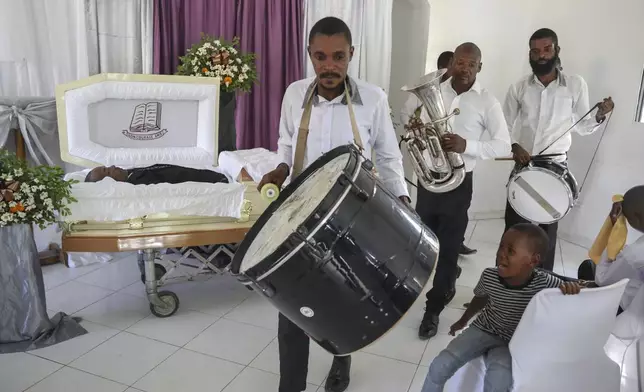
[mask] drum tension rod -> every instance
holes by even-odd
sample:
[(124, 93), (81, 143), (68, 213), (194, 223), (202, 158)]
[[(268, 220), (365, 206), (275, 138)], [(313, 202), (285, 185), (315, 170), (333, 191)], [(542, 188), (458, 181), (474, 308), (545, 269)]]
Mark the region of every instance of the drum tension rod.
[(355, 195), (360, 199), (363, 201), (367, 201), (369, 199), (369, 195), (360, 187), (345, 174), (347, 173), (343, 173), (339, 178), (339, 182), (342, 186), (351, 185), (352, 190)]

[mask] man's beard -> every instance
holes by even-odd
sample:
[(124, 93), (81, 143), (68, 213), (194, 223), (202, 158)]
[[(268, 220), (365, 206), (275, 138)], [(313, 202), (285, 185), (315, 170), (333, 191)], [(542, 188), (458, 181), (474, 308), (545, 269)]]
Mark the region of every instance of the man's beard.
[(540, 76), (547, 75), (555, 69), (558, 59), (558, 55), (550, 59), (545, 63), (540, 63), (537, 61), (530, 60), (530, 65), (535, 75)]

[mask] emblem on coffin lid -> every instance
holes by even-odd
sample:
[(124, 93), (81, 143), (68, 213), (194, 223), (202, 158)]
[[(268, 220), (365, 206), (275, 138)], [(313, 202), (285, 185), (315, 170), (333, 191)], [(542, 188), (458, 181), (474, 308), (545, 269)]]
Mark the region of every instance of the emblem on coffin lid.
[(127, 137), (134, 140), (152, 140), (159, 139), (167, 133), (167, 129), (161, 129), (161, 124), (162, 104), (159, 102), (149, 102), (145, 103), (142, 103), (135, 106), (129, 130), (123, 130), (122, 133)]

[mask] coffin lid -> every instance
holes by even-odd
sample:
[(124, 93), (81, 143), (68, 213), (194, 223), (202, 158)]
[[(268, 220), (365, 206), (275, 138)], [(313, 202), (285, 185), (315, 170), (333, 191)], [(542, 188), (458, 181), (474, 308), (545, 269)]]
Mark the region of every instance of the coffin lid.
[(60, 140), (61, 158), (66, 162), (85, 167), (108, 166), (113, 165), (126, 168), (147, 166), (160, 163), (197, 167), (217, 165), (218, 156), (219, 78), (131, 74), (114, 74), (106, 73), (56, 86), (56, 100)]

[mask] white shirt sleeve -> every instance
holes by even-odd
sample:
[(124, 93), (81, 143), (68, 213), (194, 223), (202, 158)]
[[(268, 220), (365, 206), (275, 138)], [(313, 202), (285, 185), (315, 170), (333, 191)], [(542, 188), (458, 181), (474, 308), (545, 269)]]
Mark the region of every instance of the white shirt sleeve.
[(391, 118), (387, 96), (383, 93), (381, 98), (378, 103), (374, 115), (373, 129), (372, 131), (375, 136), (373, 147), (375, 155), (375, 165), (381, 179), (388, 188), (391, 191), (397, 196), (409, 196), (405, 180), (401, 153)]
[(280, 160), (280, 163), (284, 163), (291, 167), (293, 163), (293, 143), (295, 132), (295, 127), (291, 113), (291, 103), (289, 97), (289, 90), (288, 88), (284, 95), (281, 108), (281, 113), (279, 127), (278, 147), (277, 154)]
[(595, 273), (595, 282), (600, 286), (604, 286), (613, 284), (623, 279), (631, 279), (637, 277), (637, 271), (631, 264), (625, 255), (629, 254), (623, 251), (627, 248), (620, 252), (613, 262), (608, 262), (605, 251), (600, 263), (597, 265)]
[[(520, 104), (518, 98), (517, 89), (517, 85), (511, 85), (506, 96), (503, 108), (506, 123), (509, 128), (510, 136), (511, 140), (511, 144), (517, 143), (520, 138), (519, 135), (515, 135), (514, 126), (520, 110)], [(525, 146), (522, 147), (526, 148)]]
[(500, 104), (495, 98), (493, 105), (487, 111), (484, 117), (485, 124), (485, 128), (490, 135), (492, 139), (485, 141), (470, 139), (466, 140), (466, 146), (464, 154), (470, 156), (480, 159), (490, 159), (503, 156), (508, 156), (511, 151), (511, 146), (510, 137), (507, 124)]
[[(580, 79), (580, 91), (573, 109), (573, 124), (577, 122), (583, 116), (590, 110), (588, 94), (588, 86), (584, 79)], [(596, 131), (599, 127), (600, 123), (597, 122), (596, 118), (597, 108), (588, 117), (575, 126), (574, 131), (581, 135), (589, 135)]]

